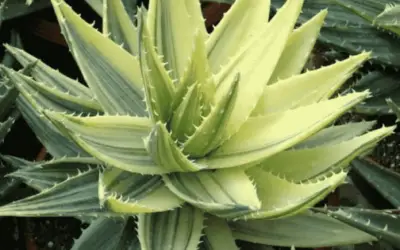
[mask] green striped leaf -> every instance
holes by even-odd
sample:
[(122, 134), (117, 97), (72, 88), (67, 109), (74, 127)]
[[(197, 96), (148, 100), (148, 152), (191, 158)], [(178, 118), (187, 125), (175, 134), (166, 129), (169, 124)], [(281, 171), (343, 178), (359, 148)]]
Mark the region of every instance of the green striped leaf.
[(113, 168), (105, 170), (100, 177), (99, 184), (99, 195), (103, 206), (112, 211), (126, 215), (129, 214), (144, 213), (159, 212), (173, 209), (181, 205), (183, 202), (166, 187), (161, 176), (157, 175), (153, 176), (136, 174)]
[(260, 209), (253, 212), (243, 213), (243, 215), (238, 216), (234, 219), (254, 219), (267, 218), (269, 219), (286, 217), (301, 213), (313, 206), (324, 198), (338, 186), (343, 183), (347, 175), (345, 171), (327, 173), (319, 178), (308, 182), (295, 183), (266, 171), (257, 167), (253, 167), (246, 171), (250, 178), (254, 181), (257, 188), (257, 194), (262, 204)]
[(51, 0), (64, 35), (79, 67), (86, 81), (93, 92), (104, 111), (110, 114), (125, 114), (146, 116), (145, 105), (143, 101), (142, 82), (138, 60), (122, 48), (93, 28), (82, 19), (62, 0)]
[(166, 68), (170, 71), (172, 79), (179, 80), (183, 75), (188, 63), (188, 59), (191, 53), (194, 35), (197, 30), (205, 36), (207, 36), (203, 18), (201, 12), (200, 1), (196, 0), (154, 0), (150, 2), (147, 17), (150, 33), (159, 54), (163, 56), (166, 63)]
[(156, 174), (167, 173), (168, 169), (156, 165), (147, 152), (143, 140), (150, 133), (152, 124), (150, 119), (141, 117), (125, 116), (104, 116), (82, 117), (48, 111), (43, 112), (63, 133), (77, 143), (83, 149), (88, 152), (94, 157), (107, 164), (129, 172), (145, 174)]
[(270, 157), (260, 164), (260, 167), (265, 170), (272, 172), (279, 176), (285, 176), (285, 178), (296, 181), (301, 181), (314, 178), (321, 174), (335, 169), (347, 167), (354, 158), (372, 149), (380, 140), (394, 132), (395, 126), (390, 127), (384, 127), (346, 141), (338, 142), (333, 144), (323, 145), (312, 148), (307, 148), (284, 151)]
[(139, 242), (140, 240), (142, 250), (196, 250), (200, 241), (200, 238), (203, 227), (204, 216), (202, 211), (193, 207), (185, 206), (181, 208), (166, 212), (146, 214), (141, 214), (137, 217), (139, 218), (138, 222)]
[(132, 6), (125, 6), (123, 0), (119, 0), (115, 1), (111, 0), (103, 0), (103, 14), (102, 18), (103, 22), (103, 33), (105, 34), (117, 44), (122, 45), (124, 49), (133, 55), (138, 55), (138, 32), (136, 27), (132, 21), (132, 18), (128, 15), (132, 14), (131, 11), (136, 11), (136, 9), (128, 10), (127, 8), (131, 7), (136, 6), (136, 0), (134, 0)]
[(274, 220), (267, 219), (251, 220), (244, 221), (240, 220), (229, 223), (231, 229), (235, 238), (241, 240), (262, 244), (278, 246), (284, 246), (289, 247), (293, 246), (300, 247), (313, 247), (311, 248), (356, 244), (378, 240), (375, 237), (323, 214), (316, 213), (308, 212), (296, 215), (291, 217)]
[(275, 113), (264, 116), (250, 117), (242, 127), (239, 132), (232, 137), (213, 153), (209, 156), (199, 160), (198, 163), (207, 165), (208, 168), (223, 168), (244, 165), (253, 165), (269, 157), (274, 154), (291, 147), (314, 134), (333, 121), (339, 116), (355, 105), (363, 100), (368, 96), (368, 92), (355, 93), (329, 100), (295, 109)]
[(40, 193), (11, 203), (0, 207), (0, 216), (30, 217), (57, 216), (89, 216), (110, 215), (112, 214), (101, 209), (97, 193), (97, 188), (99, 172), (97, 169), (93, 169), (69, 178), (66, 180), (48, 189), (44, 190)]
[(232, 232), (226, 220), (219, 218), (214, 216), (208, 215), (205, 220), (206, 224), (204, 231), (205, 236), (203, 239), (202, 246), (204, 250), (218, 250), (222, 249), (239, 250), (235, 242), (235, 238), (233, 237)]
[[(250, 41), (251, 37), (255, 35), (263, 29), (267, 25), (269, 16), (270, 2), (269, 0), (236, 0), (234, 5), (227, 12), (206, 41), (208, 58), (211, 69), (213, 73), (218, 73), (223, 65), (227, 65), (229, 58), (242, 48), (246, 43)], [(251, 13), (251, 15), (243, 15), (243, 13)]]
[(244, 212), (255, 211), (262, 206), (257, 196), (255, 187), (250, 179), (242, 169), (233, 168), (213, 171), (202, 171), (195, 173), (173, 173), (168, 175), (164, 175), (163, 178), (168, 188), (180, 198), (193, 205), (218, 216), (231, 218)]
[(71, 250), (96, 250), (100, 249), (105, 250), (137, 250), (141, 249), (139, 241), (135, 234), (136, 226), (133, 218), (124, 219), (116, 218), (109, 218), (101, 217), (91, 222), (88, 228), (84, 229), (82, 233), (78, 239), (74, 241), (73, 248), (72, 246)]
[(317, 39), (318, 38), (321, 27), (328, 12), (327, 10), (322, 10), (308, 21), (303, 24), (292, 32), (289, 37), (286, 46), (270, 79), (268, 84), (272, 84), (280, 80), (283, 80), (298, 74), (302, 71), (309, 57)]
[(279, 112), (324, 101), (331, 97), (360, 66), (364, 62), (370, 57), (370, 53), (361, 53), (360, 55), (352, 56), (347, 59), (337, 63), (298, 75), (289, 78), (285, 80), (279, 81), (272, 85), (267, 86), (264, 90), (264, 92), (252, 114), (255, 115), (266, 115), (270, 113)]
[(164, 122), (168, 121), (172, 112), (172, 103), (175, 93), (175, 86), (169, 76), (163, 65), (162, 60), (155, 50), (153, 39), (151, 37), (145, 20), (141, 11), (139, 13), (140, 17), (139, 34), (140, 39), (139, 46), (139, 58), (142, 76), (145, 90), (147, 107), (148, 107), (152, 118), (155, 122), (159, 121)]
[(217, 88), (216, 101), (220, 100), (227, 93), (231, 90), (232, 83), (238, 72), (240, 71), (241, 81), (245, 83), (243, 87), (239, 88), (238, 95), (230, 117), (226, 125), (224, 132), (224, 139), (229, 138), (237, 132), (247, 120), (262, 94), (284, 49), (287, 39), (292, 31), (303, 4), (303, 0), (297, 0), (295, 1), (287, 1), (285, 4), (274, 17), (270, 23), (256, 36), (237, 52), (226, 66), (222, 69), (215, 78), (218, 87)]
[(57, 159), (49, 161), (41, 162), (30, 162), (28, 166), (19, 169), (9, 174), (10, 177), (17, 178), (21, 180), (29, 186), (39, 191), (42, 191), (53, 187), (57, 184), (65, 181), (72, 176), (75, 176), (81, 173), (88, 171), (92, 169), (96, 169), (100, 162), (95, 159), (91, 158), (81, 157), (69, 157), (67, 158)]

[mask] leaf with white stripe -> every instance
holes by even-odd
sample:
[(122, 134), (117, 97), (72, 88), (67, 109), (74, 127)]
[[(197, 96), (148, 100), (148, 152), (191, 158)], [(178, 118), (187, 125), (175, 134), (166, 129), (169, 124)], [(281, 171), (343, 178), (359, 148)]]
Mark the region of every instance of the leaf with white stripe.
[(234, 217), (245, 212), (256, 211), (262, 206), (257, 196), (256, 189), (249, 177), (245, 174), (244, 170), (236, 168), (224, 169), (213, 171), (202, 171), (195, 173), (174, 173), (162, 176), (168, 188), (180, 198), (193, 205), (218, 216), (230, 218)]
[(242, 214), (234, 219), (255, 219), (266, 218), (270, 219), (288, 217), (305, 211), (323, 199), (339, 185), (343, 183), (347, 175), (347, 173), (343, 171), (336, 173), (332, 172), (319, 177), (319, 179), (308, 182), (295, 183), (283, 178), (277, 176), (258, 167), (254, 167), (247, 170), (246, 172), (254, 181), (257, 188), (257, 194), (262, 204), (260, 209), (256, 211)]
[(204, 229), (205, 236), (203, 239), (202, 246), (204, 250), (219, 250), (224, 249), (235, 250), (239, 250), (235, 242), (235, 238), (233, 237), (232, 232), (226, 220), (211, 215), (207, 215), (205, 222), (206, 225)]
[(263, 96), (260, 99), (256, 107), (253, 111), (252, 115), (266, 115), (270, 113), (279, 112), (324, 101), (331, 97), (339, 87), (341, 87), (350, 76), (370, 57), (370, 53), (362, 53), (356, 56), (352, 56), (347, 59), (337, 63), (301, 74), (286, 79), (267, 86), (264, 90)]
[(200, 1), (196, 0), (152, 0), (149, 4), (149, 10), (147, 16), (147, 20), (151, 36), (154, 38), (154, 42), (158, 53), (164, 56), (167, 70), (171, 71), (171, 77), (175, 80), (179, 80), (183, 75), (191, 53), (194, 35), (197, 30), (206, 36), (207, 35), (201, 11)]
[(348, 167), (351, 161), (360, 155), (367, 152), (376, 146), (377, 143), (385, 137), (393, 133), (395, 126), (390, 127), (384, 127), (346, 141), (316, 147), (283, 151), (268, 158), (260, 164), (260, 167), (267, 171), (271, 171), (279, 176), (285, 176), (287, 179), (295, 181), (301, 181), (317, 177), (319, 174), (335, 169)]
[(150, 133), (152, 124), (150, 119), (141, 117), (123, 116), (106, 116), (84, 117), (74, 116), (45, 110), (45, 114), (63, 133), (74, 141), (82, 148), (96, 158), (107, 164), (129, 172), (145, 174), (159, 174), (168, 172), (167, 170), (155, 164), (147, 152), (143, 140)]
[(183, 202), (166, 187), (160, 175), (144, 175), (131, 173), (115, 168), (110, 168), (105, 170), (100, 177), (99, 184), (99, 197), (103, 206), (110, 210), (118, 213), (129, 214), (160, 212), (173, 209), (179, 207)]
[(262, 116), (252, 117), (241, 127), (240, 131), (233, 136), (214, 152), (205, 158), (198, 160), (198, 164), (205, 164), (209, 168), (221, 168), (232, 167), (250, 164), (254, 165), (274, 154), (289, 148), (309, 137), (317, 132), (333, 121), (352, 107), (362, 101), (368, 96), (368, 92), (355, 93), (318, 103), (294, 109)]
[(112, 114), (126, 114), (143, 116), (147, 115), (143, 101), (142, 82), (139, 63), (136, 58), (92, 27), (81, 18), (62, 0), (51, 0), (61, 28), (78, 65), (86, 81), (105, 112)]
[[(107, 35), (117, 44), (123, 46), (123, 48), (133, 55), (138, 55), (138, 32), (136, 27), (132, 21), (131, 17), (129, 16), (130, 12), (127, 10), (123, 0), (103, 0), (103, 14), (102, 18), (103, 22), (103, 33)], [(134, 7), (136, 4), (134, 2)]]
[(203, 228), (204, 215), (202, 211), (196, 208), (189, 206), (185, 206), (171, 211), (158, 213), (142, 214), (139, 215), (138, 225), (139, 239), (142, 250), (197, 250)]
[(206, 41), (207, 51), (210, 67), (213, 73), (218, 73), (222, 66), (228, 63), (229, 58), (233, 55), (253, 37), (258, 35), (258, 34), (268, 23), (270, 4), (270, 0), (236, 0), (232, 6), (224, 16), (224, 17), (214, 30)]

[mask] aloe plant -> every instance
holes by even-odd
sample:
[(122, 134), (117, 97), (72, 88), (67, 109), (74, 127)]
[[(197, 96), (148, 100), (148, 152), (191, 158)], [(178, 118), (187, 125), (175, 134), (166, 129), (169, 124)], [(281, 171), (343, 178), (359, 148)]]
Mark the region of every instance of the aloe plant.
[[(344, 96), (332, 96), (371, 54), (366, 51), (329, 66), (302, 73), (304, 66), (317, 38), (328, 11), (323, 10), (301, 26), (294, 29), (304, 1), (289, 0), (269, 22), (266, 10), (270, 7), (270, 0), (237, 0), (211, 35), (206, 32), (198, 0), (151, 0), (149, 9), (139, 8), (137, 28), (122, 1), (108, 0), (103, 3), (103, 32), (98, 31), (82, 19), (64, 1), (52, 0), (52, 4), (67, 42), (88, 86), (71, 79), (20, 49), (7, 45), (7, 50), (24, 66), (29, 68), (29, 75), (2, 65), (2, 70), (20, 92), (17, 103), (22, 114), (54, 159), (49, 162), (24, 163), (9, 177), (18, 178), (40, 191), (38, 194), (0, 207), (0, 216), (73, 216), (92, 222), (72, 249), (98, 249), (103, 237), (111, 239), (101, 249), (238, 249), (237, 240), (267, 245), (308, 247), (337, 245), (375, 241), (377, 237), (324, 214), (309, 210), (346, 180), (349, 161), (366, 152), (394, 130), (394, 126), (371, 130), (374, 122), (351, 123), (338, 126), (330, 125), (340, 116), (370, 96), (368, 91), (350, 93)], [(137, 236), (132, 229), (136, 225)]]

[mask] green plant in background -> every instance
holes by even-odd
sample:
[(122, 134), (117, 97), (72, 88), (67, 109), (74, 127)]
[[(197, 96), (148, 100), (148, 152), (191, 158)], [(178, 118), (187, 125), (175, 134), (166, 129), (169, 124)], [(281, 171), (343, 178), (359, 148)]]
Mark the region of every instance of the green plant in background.
[[(372, 51), (372, 56), (371, 65), (361, 70), (362, 76), (352, 87), (357, 91), (368, 89), (372, 92), (373, 97), (363, 103), (356, 106), (355, 111), (365, 114), (389, 114), (390, 110), (387, 105), (385, 99), (390, 98), (396, 103), (400, 103), (400, 91), (399, 84), (400, 74), (397, 72), (400, 67), (400, 47), (398, 41), (399, 37), (397, 25), (395, 21), (392, 17), (396, 12), (395, 4), (400, 4), (399, 0), (383, 0), (379, 1), (371, 0), (306, 0), (304, 6), (303, 11), (299, 19), (299, 23), (303, 23), (321, 10), (327, 8), (329, 13), (321, 30), (321, 34), (318, 39), (321, 43), (330, 49), (325, 54), (327, 59), (339, 59), (348, 54), (355, 54), (365, 50)], [(273, 0), (272, 4), (275, 9), (280, 7), (286, 1), (280, 0)]]
[[(22, 163), (7, 156), (20, 169), (7, 176), (24, 181), (41, 193), (0, 207), (0, 216), (73, 216), (92, 223), (75, 243), (73, 249), (128, 249), (197, 249), (199, 244), (201, 249), (237, 249), (236, 240), (268, 245), (310, 247), (338, 245), (373, 241), (382, 235), (375, 232), (365, 232), (329, 216), (338, 216), (347, 209), (310, 209), (345, 180), (350, 161), (374, 147), (380, 140), (393, 132), (394, 127), (385, 127), (370, 131), (375, 122), (350, 123), (338, 126), (330, 126), (341, 115), (370, 96), (368, 90), (335, 97), (331, 97), (371, 54), (365, 52), (320, 69), (301, 73), (317, 38), (327, 12), (322, 11), (298, 28), (293, 29), (303, 4), (301, 0), (288, 0), (269, 23), (266, 11), (271, 6), (268, 0), (237, 0), (212, 34), (206, 34), (198, 0), (152, 0), (148, 10), (140, 8), (137, 28), (121, 1), (108, 0), (103, 3), (103, 33), (99, 32), (80, 18), (64, 1), (51, 0), (64, 35), (87, 83), (87, 87), (63, 75), (22, 50), (8, 45), (7, 49), (27, 70), (17, 71), (2, 65), (2, 70), (20, 92), (17, 103), (22, 114), (54, 159), (48, 162)], [(393, 235), (399, 231), (389, 225), (387, 231)]]

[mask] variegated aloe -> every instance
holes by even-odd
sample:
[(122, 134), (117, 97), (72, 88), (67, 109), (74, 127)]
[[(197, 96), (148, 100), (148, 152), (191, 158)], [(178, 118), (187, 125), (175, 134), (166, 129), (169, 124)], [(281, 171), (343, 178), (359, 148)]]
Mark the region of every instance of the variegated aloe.
[[(353, 123), (339, 126), (330, 126), (336, 118), (367, 98), (368, 91), (330, 98), (344, 82), (370, 55), (366, 52), (324, 68), (302, 73), (302, 69), (313, 46), (327, 12), (322, 11), (299, 28), (293, 29), (302, 6), (303, 0), (288, 0), (272, 19), (268, 21), (269, 0), (237, 0), (211, 35), (206, 32), (198, 0), (152, 0), (148, 9), (139, 9), (137, 28), (120, 0), (104, 0), (103, 33), (99, 32), (80, 18), (64, 1), (51, 0), (64, 35), (88, 85), (84, 86), (54, 70), (24, 51), (8, 46), (8, 50), (25, 66), (31, 66), (30, 76), (2, 67), (21, 93), (18, 102), (22, 113), (55, 160), (20, 169), (10, 176), (24, 179), (27, 184), (42, 191), (37, 195), (0, 207), (0, 216), (75, 216), (87, 220), (98, 217), (76, 243), (73, 249), (129, 249), (139, 245), (130, 223), (137, 223), (140, 249), (197, 249), (202, 236), (202, 249), (237, 249), (235, 239), (271, 245), (323, 246), (376, 240), (372, 236), (321, 214), (315, 214), (306, 210), (321, 200), (345, 180), (348, 163), (393, 131), (394, 127), (385, 127), (369, 132), (374, 122)], [(121, 219), (120, 223), (106, 218), (137, 215), (138, 221)]]

